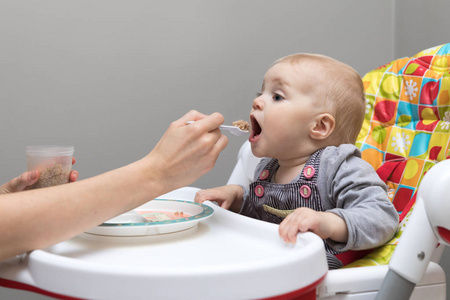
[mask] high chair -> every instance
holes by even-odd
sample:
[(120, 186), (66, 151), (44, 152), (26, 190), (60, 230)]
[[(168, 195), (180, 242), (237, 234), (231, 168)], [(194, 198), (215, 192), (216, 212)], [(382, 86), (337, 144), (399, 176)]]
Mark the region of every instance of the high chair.
[[(407, 57), (395, 60), (368, 73), (362, 78), (366, 97), (366, 111), (364, 123), (356, 144), (361, 150), (362, 158), (371, 164), (388, 186), (388, 195), (401, 217), (398, 230), (393, 239), (364, 257), (352, 262), (341, 269), (329, 271), (324, 281), (318, 286), (316, 291), (318, 299), (374, 299), (389, 269), (388, 265), (410, 219), (416, 199), (416, 192), (426, 172), (437, 163), (449, 158), (450, 132), (450, 44), (444, 44), (420, 52), (412, 57)], [(426, 256), (425, 275), (420, 274), (418, 282), (410, 299), (445, 299), (446, 295), (445, 273), (438, 264), (443, 250), (443, 245), (438, 247), (437, 239), (432, 238), (429, 247), (432, 251)], [(237, 163), (227, 183), (247, 186), (254, 179), (254, 171), (260, 159), (252, 155), (249, 142), (245, 142), (239, 151)], [(423, 241), (418, 233), (416, 244), (420, 245)], [(411, 272), (415, 271), (415, 267), (411, 265)], [(403, 247), (402, 251), (409, 251)], [(438, 178), (443, 175), (434, 175)]]

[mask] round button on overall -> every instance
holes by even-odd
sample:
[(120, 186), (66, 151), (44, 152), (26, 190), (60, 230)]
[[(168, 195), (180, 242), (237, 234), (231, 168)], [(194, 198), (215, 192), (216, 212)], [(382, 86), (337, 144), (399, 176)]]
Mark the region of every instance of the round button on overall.
[(309, 166), (305, 167), (305, 168), (303, 172), (304, 176), (309, 179), (313, 177), (315, 173), (315, 171), (314, 167), (310, 166)]
[(264, 195), (264, 187), (261, 185), (257, 185), (255, 188), (254, 193), (255, 191), (256, 196), (261, 197)]
[(300, 187), (300, 193), (302, 197), (306, 198), (310, 197), (311, 193), (311, 190), (309, 186), (305, 185), (304, 185)]
[(261, 173), (259, 178), (262, 180), (264, 180), (268, 178), (269, 176), (269, 171), (267, 170), (263, 170)]

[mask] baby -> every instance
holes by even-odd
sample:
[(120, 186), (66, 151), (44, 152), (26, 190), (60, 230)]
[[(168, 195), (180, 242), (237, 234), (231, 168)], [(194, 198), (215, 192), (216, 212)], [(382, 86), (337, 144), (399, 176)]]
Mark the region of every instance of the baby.
[(248, 189), (237, 185), (229, 185), (199, 191), (195, 197), (195, 202), (216, 201), (223, 207), (250, 217), (279, 224), (279, 234), (286, 243), (295, 243), (298, 232), (311, 231), (323, 238), (330, 270), (343, 266), (340, 258), (345, 251), (369, 249), (383, 244), (392, 238), (398, 225), (398, 214), (387, 197), (386, 186), (370, 165), (360, 158), (360, 150), (354, 145), (364, 119), (365, 101), (361, 77), (354, 69), (343, 63), (322, 55), (306, 54), (295, 54), (280, 59), (266, 72), (261, 91), (253, 102), (250, 114), (251, 130), (250, 141), (253, 154), (257, 157), (264, 157), (256, 169), (254, 181)]

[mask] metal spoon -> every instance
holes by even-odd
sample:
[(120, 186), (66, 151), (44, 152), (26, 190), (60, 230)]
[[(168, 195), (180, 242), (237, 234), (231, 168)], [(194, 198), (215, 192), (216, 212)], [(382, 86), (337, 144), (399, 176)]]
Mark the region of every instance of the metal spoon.
[[(224, 125), (220, 125), (219, 128), (225, 130), (227, 130), (232, 134), (236, 136), (243, 136), (249, 134), (249, 131), (245, 131), (240, 129), (240, 128), (236, 126)], [(187, 124), (191, 124), (195, 122), (196, 121), (188, 121)]]

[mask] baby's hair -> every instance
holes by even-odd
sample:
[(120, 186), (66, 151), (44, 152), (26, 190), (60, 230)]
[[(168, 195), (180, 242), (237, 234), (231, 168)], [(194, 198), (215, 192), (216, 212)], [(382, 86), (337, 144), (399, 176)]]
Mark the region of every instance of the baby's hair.
[(278, 59), (274, 64), (285, 62), (293, 64), (302, 64), (312, 70), (311, 74), (319, 83), (308, 87), (316, 94), (318, 99), (321, 99), (324, 106), (335, 118), (335, 127), (334, 131), (330, 137), (333, 145), (338, 145), (344, 143), (349, 143), (354, 144), (361, 129), (364, 120), (365, 104), (364, 90), (362, 80), (358, 72), (348, 65), (327, 56), (317, 54), (300, 53), (294, 54)]

